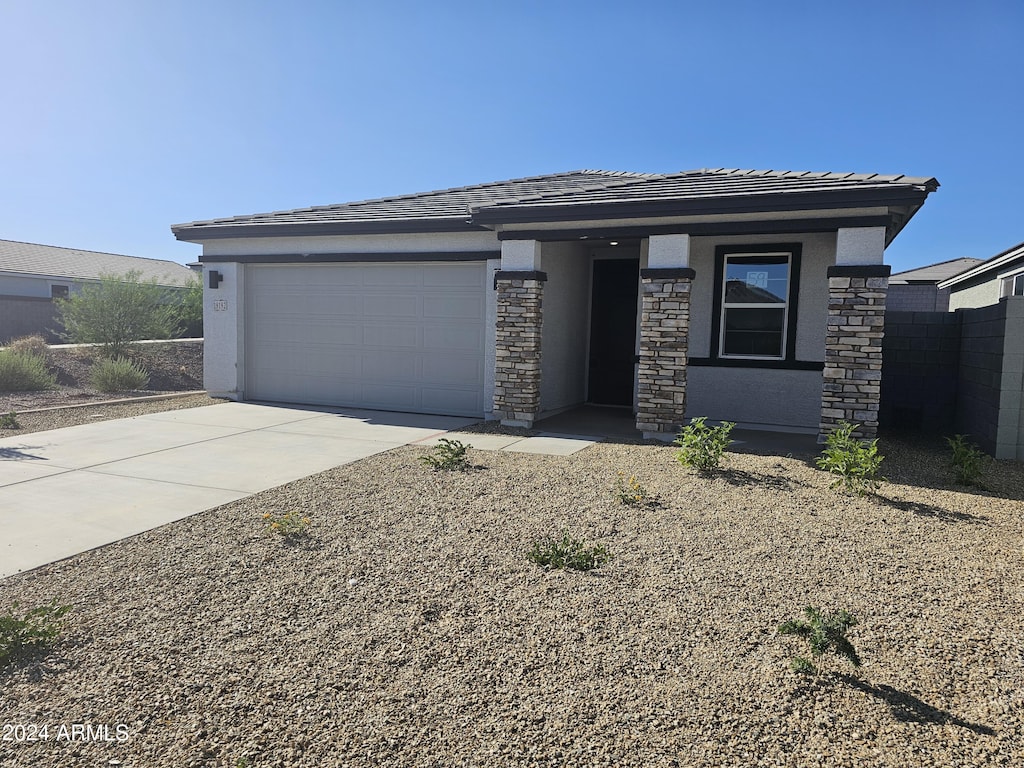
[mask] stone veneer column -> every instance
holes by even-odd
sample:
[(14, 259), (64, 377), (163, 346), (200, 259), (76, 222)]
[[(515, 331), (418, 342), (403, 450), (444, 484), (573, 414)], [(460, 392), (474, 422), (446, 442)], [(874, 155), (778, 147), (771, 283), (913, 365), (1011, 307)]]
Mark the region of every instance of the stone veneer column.
[(668, 438), (677, 434), (683, 425), (686, 408), (686, 375), (691, 287), (695, 272), (689, 268), (641, 269), (642, 303), (638, 381), (638, 394), (637, 429), (643, 432), (645, 437)]
[(494, 414), (505, 426), (532, 427), (540, 406), (542, 303), (543, 284), (547, 277), (545, 273), (538, 271), (497, 271), (494, 279), (497, 298), (495, 365)]
[(882, 339), (884, 332), (884, 318), (890, 266), (878, 264), (858, 266), (833, 266), (828, 269), (829, 299), (819, 442), (823, 442), (829, 433), (843, 420), (860, 425), (855, 434), (864, 438), (872, 438), (877, 434), (882, 362)]

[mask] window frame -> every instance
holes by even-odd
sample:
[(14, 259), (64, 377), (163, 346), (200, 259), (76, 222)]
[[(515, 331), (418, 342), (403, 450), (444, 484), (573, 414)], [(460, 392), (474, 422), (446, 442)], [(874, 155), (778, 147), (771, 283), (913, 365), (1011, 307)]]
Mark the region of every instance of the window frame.
[(1001, 276), (1001, 280), (1000, 297), (1003, 298), (1015, 296), (1024, 296), (1024, 282), (1021, 285), (1021, 293), (1017, 293), (1016, 289), (1018, 281), (1024, 281), (1024, 270), (1021, 270)]
[[(711, 344), (711, 362), (727, 365), (743, 365), (753, 367), (777, 367), (796, 363), (796, 335), (798, 320), (798, 304), (802, 247), (801, 243), (770, 243), (743, 245), (721, 245), (716, 247), (715, 258), (714, 287)], [(724, 353), (725, 313), (730, 307), (725, 298), (727, 264), (731, 258), (780, 256), (787, 257), (788, 268), (787, 283), (787, 294), (782, 308), (784, 313), (782, 335), (782, 351), (778, 356), (728, 354)], [(731, 307), (767, 308), (780, 308), (779, 304), (732, 304)]]

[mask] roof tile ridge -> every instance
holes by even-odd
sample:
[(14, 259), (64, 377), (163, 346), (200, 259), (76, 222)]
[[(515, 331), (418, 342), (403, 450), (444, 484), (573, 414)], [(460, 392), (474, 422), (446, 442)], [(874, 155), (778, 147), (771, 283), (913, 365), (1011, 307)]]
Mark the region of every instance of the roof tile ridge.
[(386, 196), (317, 206), (306, 206), (290, 209), (286, 209), (202, 220), (184, 223), (173, 227), (215, 224), (228, 224), (232, 222), (249, 221), (256, 219), (262, 220), (290, 214), (319, 212), (345, 209), (360, 206), (425, 198), (438, 195), (479, 190), (511, 184), (576, 175), (585, 171), (570, 171), (558, 173), (537, 175), (512, 179), (397, 195)]
[[(591, 169), (572, 172), (566, 175), (583, 174), (601, 175), (606, 181), (596, 181), (585, 186), (584, 191), (594, 191), (610, 189), (618, 189), (664, 178), (663, 174), (605, 171), (596, 171)], [(514, 198), (501, 199), (500, 203), (505, 204), (516, 202), (523, 203), (554, 199), (560, 197), (578, 193), (580, 189), (543, 191)], [(500, 201), (494, 201), (481, 204), (478, 208), (493, 204)]]

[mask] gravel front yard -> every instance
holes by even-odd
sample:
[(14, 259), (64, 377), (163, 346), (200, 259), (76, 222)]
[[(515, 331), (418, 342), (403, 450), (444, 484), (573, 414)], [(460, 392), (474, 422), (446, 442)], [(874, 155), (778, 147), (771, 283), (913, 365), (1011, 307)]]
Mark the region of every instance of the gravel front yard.
[[(73, 605), (62, 640), (52, 649), (0, 672), (0, 724), (58, 727), (78, 723), (127, 727), (125, 741), (0, 742), (0, 766), (523, 766), (1016, 766), (1024, 764), (1024, 582), (1022, 563), (1024, 472), (1020, 464), (1000, 463), (990, 472), (990, 493), (955, 488), (945, 477), (943, 453), (890, 442), (881, 499), (847, 499), (828, 489), (828, 478), (798, 459), (729, 454), (729, 471), (708, 479), (680, 467), (667, 446), (599, 444), (568, 458), (470, 451), (477, 470), (434, 474), (417, 461), (422, 449), (404, 448), (310, 477), (49, 567), (0, 581), (0, 607), (56, 601)], [(851, 610), (862, 622), (850, 634), (865, 663), (858, 673), (836, 660), (818, 680), (799, 677), (787, 665), (799, 642), (776, 635), (776, 627), (808, 604)], [(524, 559), (533, 539), (564, 530), (609, 548), (615, 559), (591, 573), (545, 571)], [(311, 519), (308, 540), (291, 543), (266, 531), (262, 514), (299, 510)], [(611, 495), (618, 471), (634, 474), (661, 502), (654, 508), (623, 508)]]

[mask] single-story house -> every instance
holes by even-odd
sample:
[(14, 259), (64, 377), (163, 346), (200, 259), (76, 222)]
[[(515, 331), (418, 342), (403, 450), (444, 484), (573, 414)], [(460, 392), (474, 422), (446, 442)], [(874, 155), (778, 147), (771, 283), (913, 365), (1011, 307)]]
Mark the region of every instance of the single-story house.
[(169, 261), (6, 240), (0, 240), (0, 343), (25, 335), (42, 334), (52, 342), (60, 341), (54, 330), (59, 330), (53, 299), (66, 298), (87, 283), (97, 283), (103, 275), (122, 275), (132, 271), (138, 272), (144, 281), (155, 280), (158, 285), (169, 287), (182, 287), (195, 277), (195, 273), (183, 265)]
[(980, 263), (982, 259), (962, 257), (892, 274), (889, 280), (889, 288), (886, 303), (887, 311), (947, 312), (949, 308), (949, 288), (939, 289), (938, 284)]
[(974, 308), (992, 305), (1009, 296), (1024, 296), (1024, 243), (1020, 243), (988, 259), (937, 284), (938, 289), (950, 291), (949, 310)]
[(585, 403), (633, 408), (638, 428), (650, 436), (671, 438), (688, 417), (701, 416), (757, 428), (825, 433), (843, 419), (860, 423), (867, 435), (876, 429), (888, 268), (883, 251), (938, 186), (935, 179), (895, 175), (706, 169), (667, 174), (584, 170), (366, 201), (173, 225), (177, 239), (203, 245), (206, 387), (213, 394), (232, 398), (497, 418), (507, 425), (529, 426), (540, 417)]

